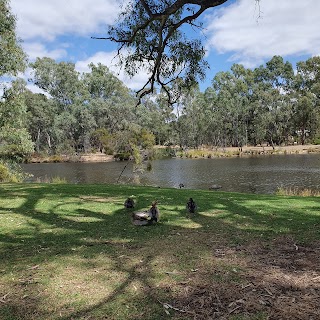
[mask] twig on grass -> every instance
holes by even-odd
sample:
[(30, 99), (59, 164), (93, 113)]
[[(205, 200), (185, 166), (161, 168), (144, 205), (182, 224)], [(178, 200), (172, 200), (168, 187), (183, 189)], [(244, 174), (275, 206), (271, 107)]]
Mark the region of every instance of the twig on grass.
[(168, 310), (169, 309), (171, 309), (182, 313), (186, 313), (194, 315), (194, 312), (192, 312), (185, 310), (180, 309), (173, 306), (167, 303), (162, 303), (162, 302), (158, 300), (159, 303), (164, 307), (166, 314), (170, 314)]
[(0, 302), (2, 303), (6, 303), (7, 302), (6, 299), (9, 294), (9, 293), (5, 294), (4, 296), (0, 297)]

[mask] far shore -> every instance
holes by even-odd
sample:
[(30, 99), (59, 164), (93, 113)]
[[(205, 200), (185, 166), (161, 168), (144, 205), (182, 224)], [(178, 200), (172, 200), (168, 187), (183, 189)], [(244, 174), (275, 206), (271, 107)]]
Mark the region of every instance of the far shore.
[[(313, 152), (316, 153), (320, 153), (320, 145), (315, 145), (310, 144), (306, 145), (298, 145), (280, 146), (276, 146), (273, 150), (272, 146), (246, 146), (242, 147), (242, 153), (248, 153), (252, 152), (253, 154), (266, 152), (266, 153), (273, 152), (277, 154), (294, 154), (298, 153), (300, 154)], [(232, 147), (220, 148), (216, 149), (220, 152), (235, 152), (240, 151), (240, 148), (236, 147)], [(216, 150), (215, 146), (210, 150)]]
[[(211, 148), (206, 147), (195, 149), (185, 149), (181, 152), (179, 157), (194, 158), (212, 158), (229, 157), (269, 155), (276, 154), (299, 154), (320, 153), (320, 145), (313, 145), (309, 144), (307, 145), (276, 146), (273, 150), (272, 146), (245, 146), (241, 148), (235, 147), (209, 147)], [(29, 163), (41, 163), (64, 162), (83, 162), (87, 163), (104, 162), (109, 162), (116, 161), (112, 155), (107, 155), (103, 153), (86, 153), (88, 154), (71, 155), (73, 156), (63, 155), (47, 157), (35, 156), (30, 158)], [(161, 146), (157, 146), (155, 147), (161, 149), (167, 147)], [(173, 148), (177, 150), (179, 148)]]

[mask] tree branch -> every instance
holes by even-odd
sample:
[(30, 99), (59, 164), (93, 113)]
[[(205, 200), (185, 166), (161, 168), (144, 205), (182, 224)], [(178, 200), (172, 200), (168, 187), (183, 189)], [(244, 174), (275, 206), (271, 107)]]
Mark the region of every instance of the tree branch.
[[(186, 39), (184, 38), (179, 30), (185, 24), (200, 27), (193, 22), (197, 19), (208, 9), (224, 4), (227, 0), (178, 0), (174, 1), (156, 0), (131, 0), (126, 10), (120, 16), (120, 21), (116, 25), (109, 28), (109, 37), (91, 37), (94, 39), (109, 40), (118, 44), (118, 56), (125, 47), (134, 49), (134, 52), (122, 55), (123, 59), (120, 63), (125, 64), (125, 71), (132, 75), (137, 72), (148, 63), (151, 73), (143, 87), (136, 92), (139, 101), (146, 95), (154, 91), (156, 82), (168, 94), (168, 101), (171, 101), (170, 94), (167, 88), (167, 84), (170, 83), (185, 70), (186, 79), (196, 79), (200, 74), (200, 78), (204, 73), (205, 64), (202, 62), (204, 57), (204, 51), (199, 40), (199, 47), (195, 46), (195, 41), (191, 41), (192, 46), (194, 53), (189, 50), (190, 57), (184, 57), (182, 50), (186, 49), (185, 44)], [(190, 10), (193, 14), (184, 15)], [(165, 81), (166, 77), (170, 81)], [(146, 89), (149, 84), (150, 88)], [(194, 6), (198, 6), (197, 10)]]

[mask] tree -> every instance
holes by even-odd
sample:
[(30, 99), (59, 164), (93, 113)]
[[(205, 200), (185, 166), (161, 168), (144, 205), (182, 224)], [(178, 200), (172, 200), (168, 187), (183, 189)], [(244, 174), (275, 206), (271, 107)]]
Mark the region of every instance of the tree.
[(9, 5), (9, 0), (0, 0), (0, 77), (6, 74), (11, 75), (16, 75), (18, 71), (23, 71), (26, 65), (26, 56), (21, 47), (19, 43), (20, 42), (16, 35), (16, 20), (15, 16), (11, 13), (11, 9)]
[(25, 84), (21, 79), (12, 83), (12, 88), (5, 90), (3, 99), (0, 103), (0, 157), (9, 158), (14, 160), (21, 161), (25, 156), (30, 155), (33, 151), (33, 144), (29, 133), (26, 128), (26, 121), (27, 117), (25, 101), (23, 94), (25, 90)]
[(85, 89), (89, 94), (88, 105), (89, 103), (89, 108), (97, 124), (98, 128), (108, 128), (110, 133), (126, 128), (128, 124), (133, 118), (133, 107), (135, 103), (134, 98), (130, 93), (129, 89), (108, 69), (108, 67), (101, 64), (95, 65), (91, 63), (88, 67), (92, 70), (88, 73), (83, 74), (82, 78)]
[(43, 94), (37, 94), (27, 91), (26, 94), (27, 120), (28, 130), (32, 138), (32, 140), (35, 144), (35, 150), (39, 153), (44, 151), (51, 154), (54, 140), (53, 128), (53, 124), (56, 113), (57, 115), (58, 108), (55, 102)]
[(320, 118), (319, 114), (320, 108), (320, 56), (316, 56), (304, 61), (297, 63), (297, 74), (295, 78), (295, 92), (293, 102), (294, 100), (294, 119), (296, 132), (300, 137), (302, 145), (308, 135), (312, 140), (319, 135), (320, 137)]
[(35, 62), (31, 64), (34, 72), (34, 78), (33, 80), (35, 84), (53, 97), (60, 105), (62, 110), (68, 110), (72, 104), (76, 103), (80, 100), (84, 100), (80, 79), (79, 81), (79, 73), (75, 69), (75, 64), (68, 62), (56, 62), (52, 59), (47, 57), (42, 58), (37, 58)]
[(136, 92), (139, 100), (147, 94), (154, 92), (157, 83), (167, 94), (169, 103), (173, 103), (168, 87), (177, 77), (184, 78), (184, 86), (188, 88), (194, 85), (198, 78), (203, 80), (208, 64), (204, 59), (205, 50), (199, 38), (191, 39), (187, 36), (188, 28), (182, 31), (182, 27), (202, 28), (202, 24), (196, 20), (208, 9), (222, 5), (226, 0), (131, 0), (120, 14), (118, 22), (114, 25), (109, 27), (108, 37), (95, 39), (108, 39), (118, 44), (118, 55), (120, 59), (120, 65), (124, 67), (125, 72), (131, 76), (135, 75), (142, 69), (148, 72), (149, 78), (143, 87)]

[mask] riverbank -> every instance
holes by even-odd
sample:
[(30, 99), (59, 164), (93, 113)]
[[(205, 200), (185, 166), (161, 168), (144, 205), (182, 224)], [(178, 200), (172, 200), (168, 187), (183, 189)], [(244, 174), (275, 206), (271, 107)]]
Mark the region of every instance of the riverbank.
[(27, 161), (30, 163), (57, 163), (62, 162), (60, 163), (67, 162), (109, 162), (114, 161), (114, 157), (111, 155), (107, 155), (103, 153), (86, 153), (88, 154), (70, 155), (64, 155), (42, 156), (33, 156)]
[(301, 154), (316, 153), (320, 153), (320, 145), (293, 145), (291, 146), (278, 146), (273, 149), (271, 146), (245, 146), (241, 148), (234, 147), (218, 148), (210, 148), (188, 149), (176, 152), (176, 157), (187, 158), (215, 158), (234, 157), (257, 156), (269, 155), (292, 154)]
[[(320, 244), (318, 198), (305, 198), (192, 190), (114, 185), (0, 184), (0, 215), (3, 238), (0, 244), (1, 301), (0, 319), (108, 319), (112, 320), (193, 319), (221, 318), (226, 319), (319, 319), (320, 281)], [(160, 223), (152, 226), (142, 227), (133, 226), (130, 219), (131, 211), (126, 211), (123, 204), (127, 196), (132, 196), (136, 205), (134, 210), (143, 211), (149, 208), (152, 201), (157, 200), (160, 213)], [(186, 202), (192, 196), (198, 207), (196, 214), (189, 217), (186, 211)]]
[[(320, 153), (320, 145), (294, 145), (290, 146), (281, 146), (274, 149), (270, 146), (259, 146), (255, 147), (249, 146), (242, 147), (241, 149), (234, 147), (218, 148), (209, 148), (187, 149), (181, 151), (178, 147), (170, 148), (156, 145), (155, 150), (167, 150), (163, 152), (160, 152), (160, 156), (169, 156), (175, 154), (176, 157), (183, 158), (215, 158), (234, 157), (251, 156), (289, 154), (297, 154)], [(27, 161), (30, 163), (44, 163), (67, 162), (107, 162), (116, 161), (112, 155), (107, 155), (103, 153), (86, 153), (88, 154), (70, 155), (72, 156), (64, 155), (56, 155), (44, 157), (45, 156), (33, 156)]]

